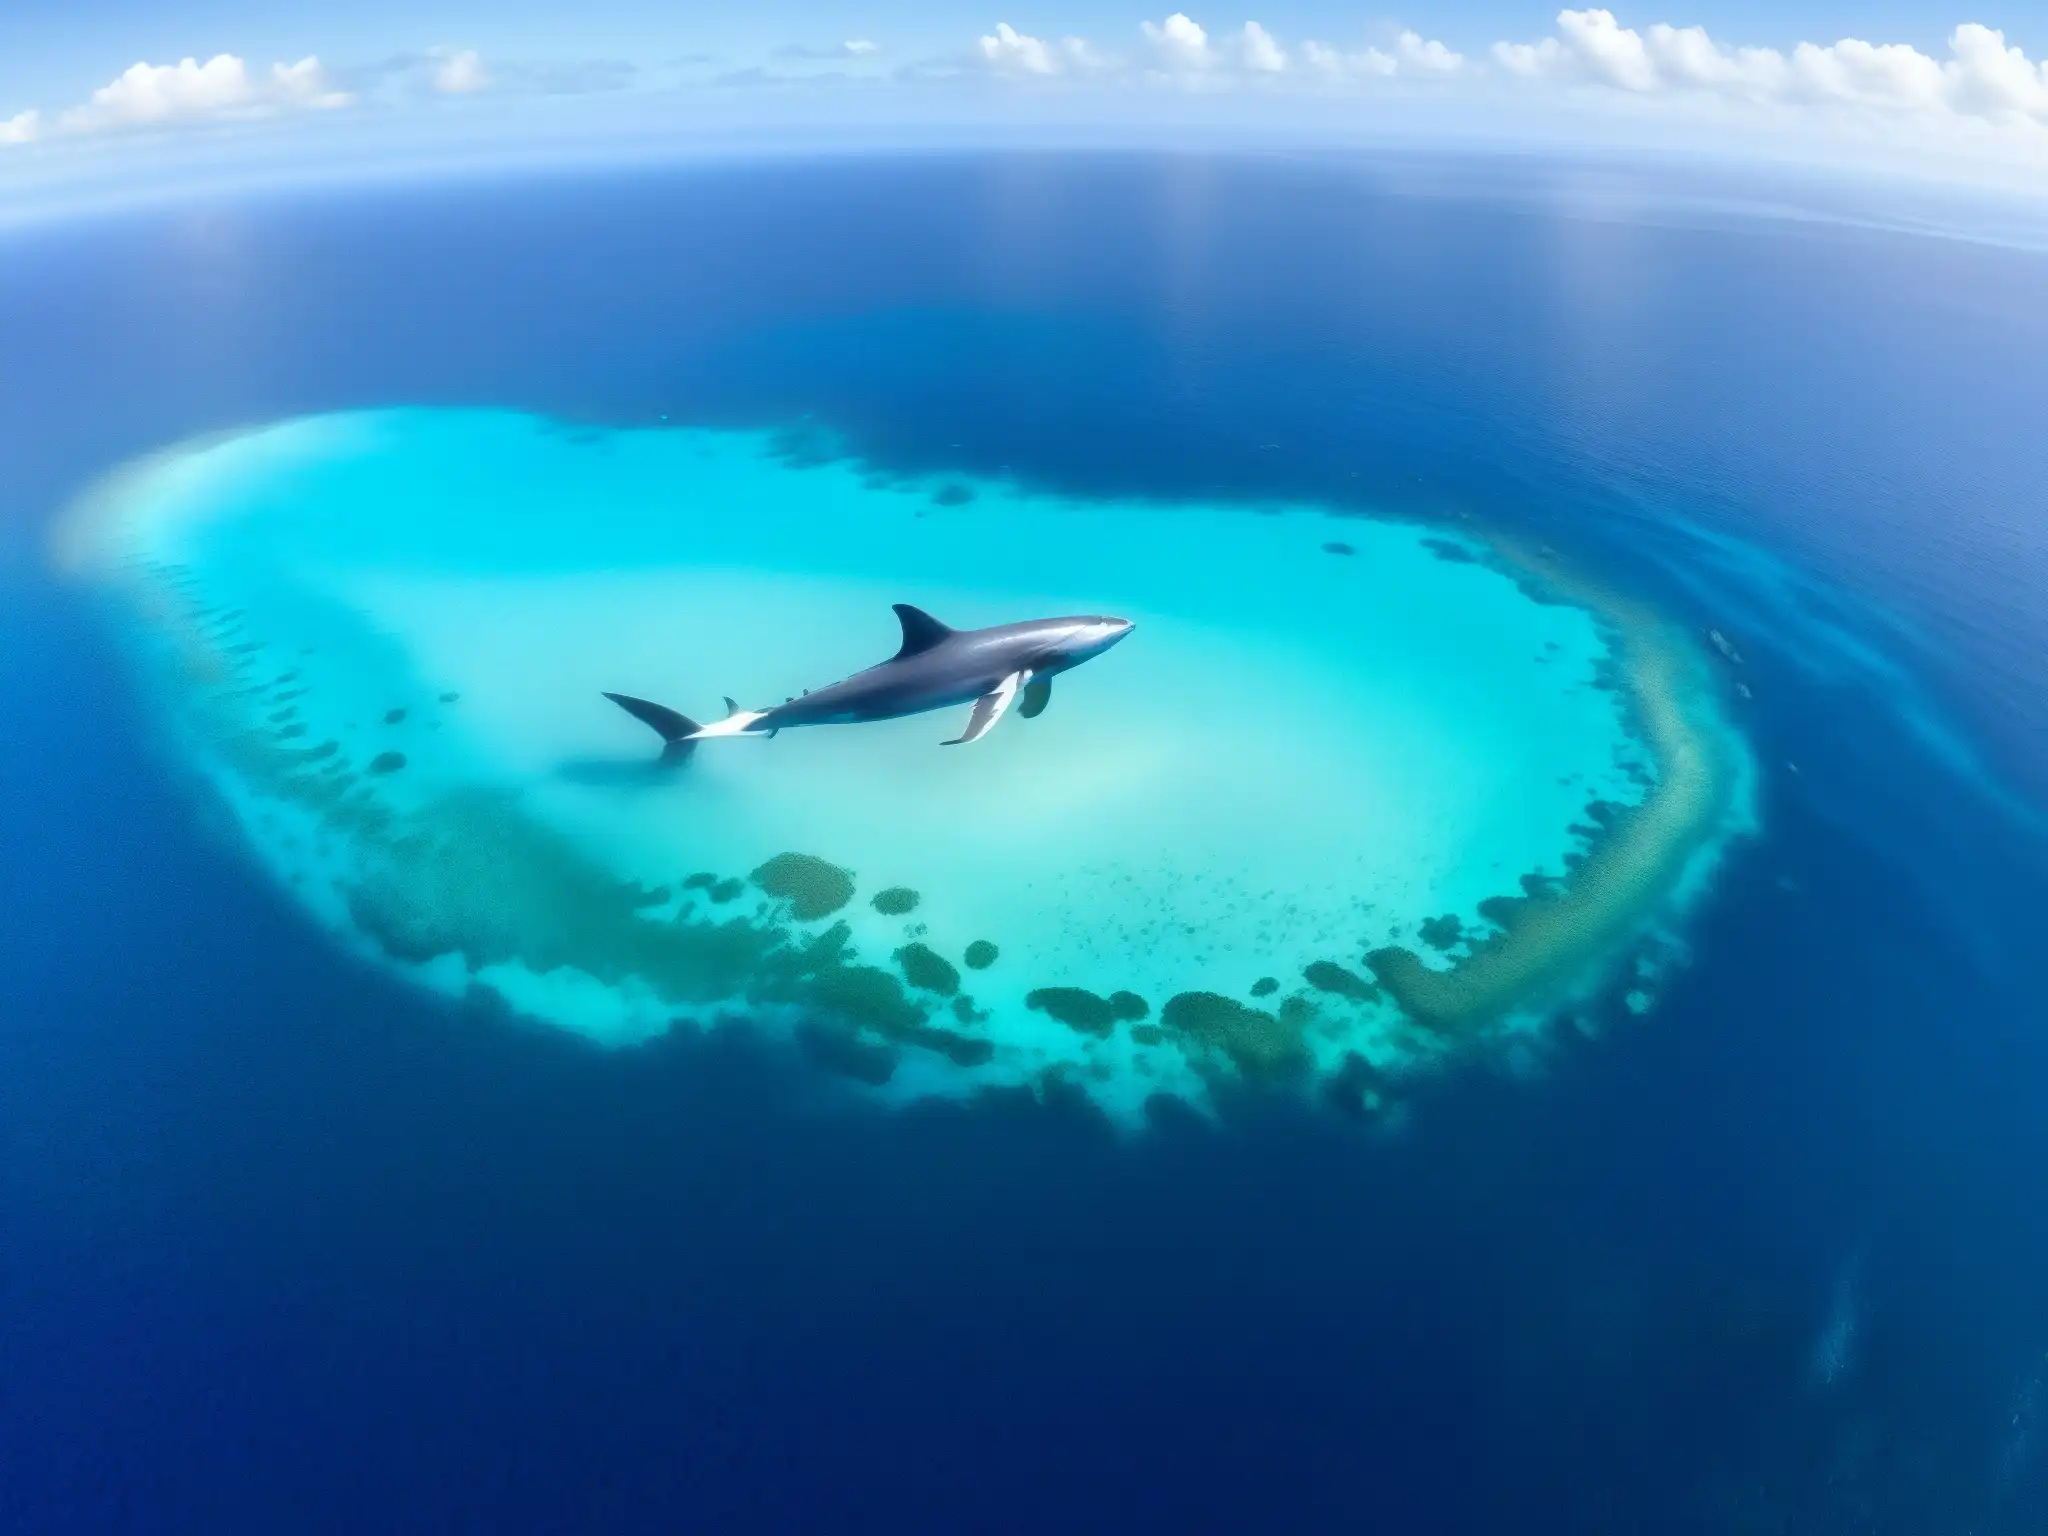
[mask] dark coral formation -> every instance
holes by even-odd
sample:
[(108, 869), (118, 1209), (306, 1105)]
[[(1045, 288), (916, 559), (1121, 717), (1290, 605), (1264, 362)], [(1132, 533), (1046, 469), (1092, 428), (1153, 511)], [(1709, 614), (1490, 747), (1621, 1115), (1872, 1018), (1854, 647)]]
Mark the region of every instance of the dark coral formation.
[(1462, 545), (1447, 539), (1433, 537), (1422, 540), (1423, 545), (1440, 559), (1453, 563), (1472, 564), (1479, 563), (1478, 556)]
[(844, 445), (836, 433), (824, 424), (813, 421), (805, 421), (777, 429), (770, 440), (770, 452), (793, 468), (816, 468), (834, 462), (845, 455)]
[(1418, 925), (1418, 935), (1422, 942), (1440, 951), (1448, 951), (1462, 941), (1463, 927), (1461, 920), (1454, 913), (1422, 920)]
[(956, 967), (923, 942), (913, 942), (895, 950), (894, 957), (910, 984), (950, 997), (958, 991), (960, 977)]
[(1269, 976), (1263, 976), (1253, 983), (1249, 991), (1253, 997), (1263, 997), (1271, 995), (1279, 989), (1279, 983), (1276, 977)]
[(1106, 1038), (1111, 1032), (1118, 1015), (1111, 1001), (1085, 989), (1069, 987), (1038, 988), (1027, 994), (1025, 1000), (1027, 1007), (1047, 1014), (1056, 1020), (1080, 1032)]
[(1497, 895), (1481, 900), (1476, 906), (1480, 916), (1503, 931), (1510, 930), (1516, 923), (1520, 915), (1530, 904), (1531, 898), (1526, 896), (1518, 897)]
[(1348, 1052), (1340, 1069), (1323, 1082), (1320, 1093), (1325, 1104), (1340, 1113), (1353, 1118), (1361, 1118), (1379, 1107), (1384, 1097), (1385, 1080), (1382, 1074), (1357, 1052)]
[(1314, 1019), (1316, 1012), (1315, 1005), (1307, 999), (1299, 995), (1288, 997), (1282, 1000), (1276, 1012), (1281, 1024), (1296, 1028), (1304, 1028)]
[(1339, 556), (1351, 556), (1356, 553), (1355, 548), (1351, 544), (1339, 541), (1324, 542), (1321, 547), (1323, 552)]
[(975, 940), (966, 947), (963, 958), (968, 968), (975, 970), (985, 970), (994, 964), (999, 954), (998, 946), (988, 940)]
[(838, 1025), (808, 1019), (796, 1027), (795, 1036), (798, 1047), (809, 1060), (828, 1071), (871, 1086), (879, 1086), (888, 1082), (893, 1075), (901, 1054), (890, 1047), (862, 1042), (855, 1031)]
[(788, 902), (795, 917), (801, 921), (815, 921), (843, 908), (854, 895), (854, 879), (847, 871), (811, 855), (787, 852), (774, 856), (751, 873), (752, 882), (770, 896)]
[[(740, 917), (725, 921), (649, 916), (645, 888), (614, 879), (560, 837), (531, 823), (505, 800), (475, 793), (445, 800), (412, 831), (380, 839), (372, 872), (347, 893), (351, 916), (394, 958), (416, 962), (458, 953), (472, 969), (514, 959), (541, 972), (571, 966), (611, 984), (633, 976), (670, 1003), (705, 1005), (731, 1001), (796, 1007), (840, 1035), (813, 1034), (804, 1049), (832, 1057), (833, 1069), (871, 1078), (879, 1073), (883, 1058), (849, 1049), (849, 1031), (865, 1031), (891, 1047), (918, 1047), (970, 1068), (992, 1059), (992, 1043), (937, 1025), (896, 974), (855, 962), (849, 926), (842, 921), (817, 934)], [(310, 787), (302, 775), (292, 792), (304, 800)]]
[(989, 1040), (969, 1037), (945, 1029), (926, 1027), (905, 1036), (906, 1041), (943, 1054), (956, 1065), (970, 1068), (987, 1064), (994, 1056), (994, 1046)]
[(1329, 961), (1315, 961), (1304, 968), (1304, 978), (1318, 990), (1358, 1001), (1374, 1001), (1381, 995), (1379, 987), (1346, 968)]
[(938, 506), (955, 507), (969, 504), (975, 499), (976, 493), (973, 487), (958, 483), (949, 483), (936, 490), (931, 497)]
[(745, 887), (742, 881), (735, 877), (716, 881), (708, 889), (706, 894), (713, 903), (722, 904), (736, 900), (744, 893)]
[(784, 994), (788, 1000), (811, 1002), (873, 1029), (888, 1038), (906, 1037), (926, 1024), (926, 1011), (907, 996), (902, 983), (893, 975), (877, 968), (828, 962), (811, 969), (804, 986), (770, 981), (769, 995)]
[(1248, 1078), (1271, 1080), (1297, 1075), (1308, 1067), (1310, 1060), (1299, 1023), (1248, 1006), (1232, 998), (1210, 992), (1188, 992), (1175, 995), (1162, 1007), (1161, 1022), (1166, 1029), (1201, 1047), (1224, 1054)]
[(368, 772), (383, 775), (400, 771), (406, 766), (407, 760), (404, 754), (394, 751), (387, 751), (379, 754), (371, 760), (368, 766)]
[(906, 915), (918, 906), (921, 898), (920, 893), (913, 889), (901, 886), (891, 886), (877, 893), (871, 900), (871, 904), (877, 912), (887, 916)]
[(1127, 990), (1119, 990), (1111, 993), (1107, 1001), (1113, 1017), (1122, 1020), (1133, 1021), (1145, 1018), (1150, 1013), (1150, 1006), (1142, 996)]
[(408, 711), (402, 707), (395, 707), (386, 711), (383, 718), (385, 724), (390, 725), (400, 724), (406, 719)]
[(842, 920), (798, 946), (805, 966), (812, 970), (825, 966), (851, 962), (853, 955), (850, 925)]

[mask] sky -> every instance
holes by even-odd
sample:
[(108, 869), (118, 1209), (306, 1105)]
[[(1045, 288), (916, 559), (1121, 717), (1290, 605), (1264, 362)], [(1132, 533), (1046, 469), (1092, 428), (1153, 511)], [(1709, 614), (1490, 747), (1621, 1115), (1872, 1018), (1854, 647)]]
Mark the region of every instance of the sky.
[(866, 134), (952, 143), (987, 136), (1116, 142), (1142, 137), (1210, 143), (1258, 136), (1524, 146), (1569, 143), (1886, 170), (2048, 195), (2048, 7), (2030, 0), (1955, 0), (1961, 11), (1898, 0), (1655, 0), (1619, 10), (1486, 0), (1385, 13), (1333, 0), (1229, 0), (1228, 8), (1081, 0), (749, 0), (744, 4), (589, 0), (20, 0), (0, 9), (0, 212), (68, 187), (146, 185), (204, 166), (382, 164), (621, 146), (676, 148), (764, 133), (831, 144)]

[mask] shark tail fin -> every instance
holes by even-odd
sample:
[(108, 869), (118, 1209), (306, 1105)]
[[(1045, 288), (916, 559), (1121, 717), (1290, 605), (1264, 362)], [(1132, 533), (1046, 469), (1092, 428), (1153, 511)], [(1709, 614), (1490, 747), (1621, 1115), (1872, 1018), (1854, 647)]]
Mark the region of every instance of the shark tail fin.
[(665, 743), (662, 759), (664, 763), (679, 762), (689, 757), (695, 749), (693, 738), (700, 729), (697, 723), (681, 713), (651, 701), (607, 691), (604, 696), (657, 732)]

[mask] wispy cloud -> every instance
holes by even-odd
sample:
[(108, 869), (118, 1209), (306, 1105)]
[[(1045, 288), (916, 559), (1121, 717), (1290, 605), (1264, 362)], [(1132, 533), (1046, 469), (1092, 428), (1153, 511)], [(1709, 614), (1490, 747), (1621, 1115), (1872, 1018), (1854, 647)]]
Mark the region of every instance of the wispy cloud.
[(466, 49), (442, 55), (432, 73), (432, 85), (435, 90), (445, 94), (471, 94), (488, 88), (493, 81), (476, 49)]
[(881, 44), (866, 38), (852, 38), (827, 47), (793, 43), (774, 50), (774, 57), (785, 60), (822, 61), (842, 62), (873, 57), (883, 51)]
[(577, 95), (614, 91), (630, 85), (640, 73), (635, 65), (620, 60), (572, 59), (546, 61), (485, 59), (477, 50), (442, 47), (422, 53), (398, 54), (370, 67), (350, 72), (345, 78), (360, 98), (390, 104), (444, 97), (468, 97), (486, 93), (502, 97)]
[(1437, 39), (1426, 39), (1410, 29), (1398, 33), (1387, 49), (1369, 45), (1352, 50), (1314, 39), (1303, 44), (1303, 57), (1311, 68), (1331, 81), (1385, 79), (1403, 75), (1422, 78), (1444, 77), (1459, 73), (1467, 66), (1464, 56)]
[(1123, 56), (1076, 35), (1050, 40), (1021, 31), (1006, 21), (979, 38), (969, 58), (991, 72), (1023, 77), (1089, 74), (1105, 85), (1149, 80), (1211, 89), (1298, 77), (1305, 83), (1404, 75), (1427, 78), (1454, 74), (1466, 65), (1464, 57), (1444, 43), (1407, 30), (1392, 36), (1386, 49), (1365, 45), (1351, 51), (1313, 38), (1291, 47), (1258, 20), (1246, 21), (1234, 32), (1216, 35), (1187, 13), (1179, 12), (1139, 23), (1137, 52)]

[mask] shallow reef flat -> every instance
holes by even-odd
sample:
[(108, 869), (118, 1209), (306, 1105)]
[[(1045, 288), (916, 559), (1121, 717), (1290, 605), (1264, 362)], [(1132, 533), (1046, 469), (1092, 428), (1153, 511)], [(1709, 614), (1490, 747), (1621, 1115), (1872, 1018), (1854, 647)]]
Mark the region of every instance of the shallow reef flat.
[[(1204, 1105), (1246, 1081), (1326, 1093), (1367, 1111), (1394, 1101), (1405, 1076), (1450, 1056), (1501, 1048), (1612, 987), (1648, 1006), (1646, 948), (1669, 948), (1725, 845), (1748, 825), (1748, 757), (1697, 647), (1651, 610), (1495, 540), (1323, 508), (1097, 500), (962, 476), (896, 477), (836, 451), (816, 433), (584, 428), (503, 412), (392, 410), (301, 419), (173, 449), (110, 475), (65, 521), (60, 557), (113, 596), (144, 680), (198, 782), (230, 805), (259, 862), (344, 943), (373, 961), (452, 994), (489, 990), (523, 1013), (611, 1045), (742, 1016), (861, 1091), (893, 1101), (1067, 1081), (1128, 1122), (1158, 1093)], [(601, 693), (640, 694), (701, 718), (780, 701), (890, 655), (898, 600), (965, 627), (1068, 612), (1134, 619), (1130, 640), (1056, 682), (1049, 708), (963, 749), (938, 746), (963, 723), (949, 714), (704, 744), (687, 764), (661, 768), (656, 740)]]

